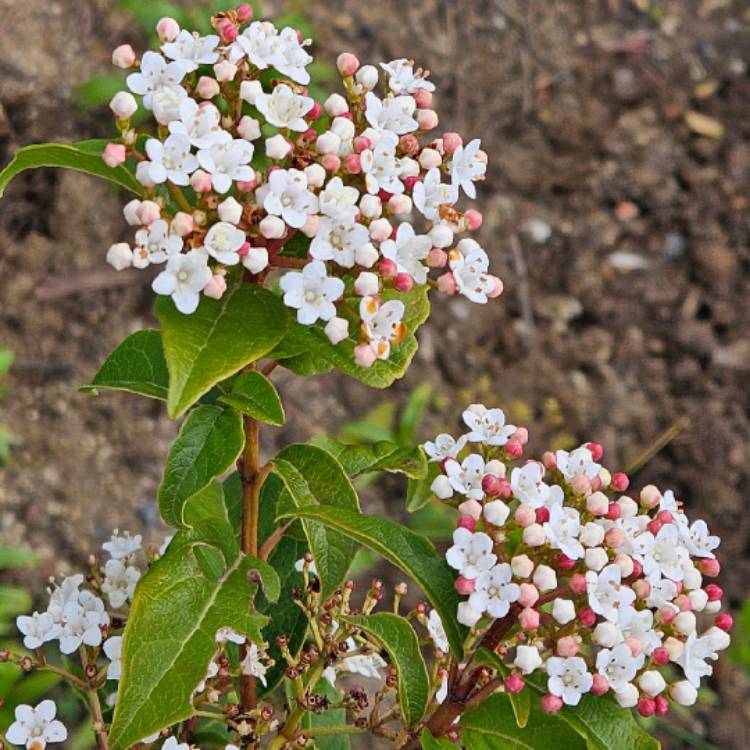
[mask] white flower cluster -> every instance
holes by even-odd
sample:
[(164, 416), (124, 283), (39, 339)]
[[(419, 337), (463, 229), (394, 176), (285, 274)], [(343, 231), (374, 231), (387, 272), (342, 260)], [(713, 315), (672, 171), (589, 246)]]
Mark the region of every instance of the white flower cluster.
[[(310, 54), (294, 28), (278, 29), (268, 21), (252, 21), (249, 12), (231, 12), (214, 17), (215, 34), (202, 37), (178, 27), (174, 19), (162, 19), (157, 27), (163, 42), (160, 51), (146, 51), (139, 62), (128, 44), (116, 49), (112, 60), (121, 67), (138, 69), (127, 77), (128, 91), (119, 92), (111, 102), (122, 140), (105, 148), (104, 160), (114, 168), (131, 156), (137, 161), (136, 175), (150, 198), (127, 204), (124, 217), (136, 228), (134, 244), (118, 243), (109, 248), (107, 259), (117, 269), (165, 264), (152, 286), (158, 294), (171, 296), (180, 312), (188, 314), (196, 310), (201, 294), (218, 299), (225, 293), (229, 269), (242, 265), (253, 283), (264, 283), (271, 268), (286, 269), (280, 282), (284, 303), (295, 310), (299, 324), (312, 325), (321, 321), (332, 344), (350, 338), (350, 318), (359, 315), (355, 360), (363, 367), (390, 356), (391, 348), (405, 336), (408, 299), (398, 295), (429, 283), (447, 294), (458, 293), (479, 304), (502, 293), (502, 282), (488, 272), (488, 255), (473, 238), (455, 236), (478, 229), (482, 217), (476, 210), (460, 211), (455, 207), (462, 192), (474, 199), (476, 181), (485, 177), (487, 158), (476, 139), (465, 145), (458, 134), (448, 132), (421, 145), (418, 134), (434, 129), (439, 121), (431, 106), (434, 86), (412, 62), (402, 58), (380, 66), (362, 65), (348, 52), (337, 59), (346, 95), (332, 93), (322, 106), (308, 95)], [(159, 137), (146, 138), (144, 148), (129, 121), (139, 106), (134, 93), (159, 123)], [(269, 84), (259, 76), (269, 68), (284, 77)], [(443, 269), (435, 281), (427, 280), (430, 269)], [(295, 251), (283, 250), (294, 237)]]
[[(547, 671), (547, 692), (541, 706), (549, 712), (578, 703), (585, 693), (603, 694), (611, 690), (620, 706), (636, 707), (645, 716), (666, 714), (670, 698), (681, 705), (694, 704), (701, 678), (713, 674), (712, 660), (729, 645), (732, 617), (721, 610), (722, 589), (703, 580), (720, 572), (714, 551), (720, 543), (701, 519), (691, 523), (673, 493), (647, 485), (636, 499), (624, 493), (630, 481), (623, 473), (610, 474), (599, 462), (604, 450), (593, 442), (572, 450), (544, 454), (543, 460), (510, 465), (522, 455), (528, 435), (525, 429), (506, 424), (503, 411), (474, 404), (462, 415), (469, 431), (457, 440), (445, 433), (423, 446), (430, 459), (442, 468), (432, 485), (433, 494), (457, 507), (460, 516), (446, 560), (458, 573), (456, 589), (469, 598), (458, 605), (458, 621), (476, 629), (502, 633), (500, 644), (513, 669), (505, 688), (514, 693), (524, 688), (524, 677), (538, 670)], [(672, 662), (684, 675), (668, 684), (671, 673), (659, 669)]]

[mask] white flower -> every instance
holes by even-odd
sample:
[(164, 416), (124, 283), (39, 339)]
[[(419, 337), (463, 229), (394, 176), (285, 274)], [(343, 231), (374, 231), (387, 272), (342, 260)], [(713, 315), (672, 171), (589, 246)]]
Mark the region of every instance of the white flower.
[(427, 269), (421, 262), (426, 259), (432, 246), (430, 238), (426, 235), (416, 235), (414, 229), (411, 224), (404, 222), (399, 225), (396, 235), (395, 240), (388, 239), (381, 244), (381, 254), (396, 263), (398, 272), (409, 274), (417, 284), (425, 284), (427, 277)]
[(304, 49), (305, 42), (300, 42), (297, 31), (290, 27), (285, 27), (279, 35), (280, 43), (272, 59), (271, 63), (278, 71), (287, 76), (297, 83), (307, 85), (310, 81), (310, 75), (306, 69), (313, 58)]
[(435, 693), (435, 700), (438, 704), (442, 704), (447, 698), (448, 694), (448, 675), (447, 671), (443, 670), (441, 677), (441, 681), (440, 686)]
[(405, 312), (404, 303), (399, 300), (390, 300), (380, 305), (374, 297), (364, 297), (360, 303), (360, 315), (362, 322), (362, 331), (369, 339), (378, 358), (385, 359), (389, 356), (391, 343), (400, 341), (403, 336), (404, 329), (402, 319)]
[(187, 136), (179, 134), (174, 134), (167, 137), (163, 143), (156, 139), (149, 139), (146, 143), (146, 152), (149, 158), (147, 175), (154, 184), (161, 184), (168, 180), (177, 185), (185, 186), (189, 184), (189, 175), (198, 168), (198, 160), (191, 152), (190, 142)]
[(556, 452), (556, 462), (557, 468), (570, 483), (576, 476), (582, 475), (591, 480), (598, 476), (601, 466), (593, 460), (593, 455), (589, 449), (583, 446), (570, 452), (562, 450)]
[(497, 619), (504, 617), (510, 609), (510, 604), (518, 600), (520, 595), (520, 587), (511, 581), (512, 571), (509, 563), (501, 563), (488, 570), (481, 572), (477, 578), (475, 591), (469, 597), (469, 605), (477, 611), (487, 612), (493, 617)]
[(192, 146), (199, 149), (209, 148), (216, 143), (231, 140), (231, 135), (220, 127), (221, 115), (217, 107), (209, 102), (205, 102), (199, 105), (196, 101), (190, 98), (185, 98), (180, 102), (179, 113), (179, 119), (172, 120), (168, 125), (170, 133), (181, 135), (187, 138)]
[(141, 572), (137, 567), (125, 564), (122, 560), (112, 559), (107, 562), (104, 569), (105, 576), (102, 582), (102, 591), (108, 596), (111, 606), (116, 610), (132, 598), (137, 583), (141, 576)]
[(473, 609), (467, 601), (461, 601), (457, 607), (457, 621), (461, 624), (471, 628), (481, 619), (482, 613)]
[(550, 515), (549, 520), (543, 524), (544, 530), (551, 547), (555, 549), (560, 549), (570, 560), (576, 560), (584, 557), (584, 549), (577, 537), (580, 531), (580, 517), (578, 511), (574, 508), (555, 505), (549, 511)]
[(307, 264), (301, 272), (288, 272), (281, 278), (280, 286), (284, 294), (283, 300), (286, 305), (297, 310), (297, 321), (304, 325), (311, 325), (319, 319), (327, 321), (336, 315), (334, 301), (340, 298), (344, 291), (344, 284), (342, 280), (334, 277), (328, 277), (325, 264), (319, 260), (314, 260)]
[(382, 100), (369, 91), (365, 97), (366, 110), (365, 115), (368, 123), (377, 130), (385, 130), (400, 135), (410, 133), (418, 129), (418, 124), (413, 116), (416, 110), (416, 100), (411, 96), (402, 96), (388, 97)]
[(427, 630), (436, 648), (445, 653), (449, 653), (449, 644), (441, 618), (435, 609), (431, 609), (427, 621)]
[(344, 185), (340, 177), (336, 176), (329, 180), (324, 189), (318, 196), (321, 212), (332, 219), (348, 224), (353, 223), (358, 212), (357, 204), (360, 194), (356, 187)]
[(175, 86), (180, 83), (187, 71), (182, 63), (176, 62), (167, 63), (161, 55), (152, 51), (146, 51), (141, 59), (140, 72), (131, 74), (127, 77), (126, 82), (131, 91), (136, 94), (143, 95), (144, 107), (152, 109), (152, 97), (154, 92), (166, 86)]
[(483, 249), (479, 248), (466, 255), (451, 259), (450, 266), (456, 285), (457, 291), (474, 303), (481, 304), (487, 303), (488, 297), (495, 288), (495, 280), (488, 274), (489, 258)]
[(633, 607), (620, 608), (618, 623), (622, 638), (633, 638), (638, 640), (642, 647), (645, 654), (650, 655), (654, 649), (661, 645), (661, 634), (653, 629), (654, 619), (653, 612), (649, 609), (637, 610)]
[(482, 481), (485, 475), (485, 462), (479, 454), (470, 454), (460, 464), (454, 460), (446, 462), (444, 469), (454, 489), (461, 494), (466, 495), (469, 499), (480, 500), (484, 497), (484, 491), (482, 487)]
[(260, 69), (266, 69), (271, 62), (279, 44), (278, 31), (270, 22), (255, 21), (247, 27), (232, 46), (229, 58), (231, 62), (238, 62), (245, 54), (254, 66)]
[(238, 252), (245, 243), (246, 239), (244, 232), (228, 222), (220, 221), (211, 227), (205, 237), (203, 246), (207, 253), (220, 263), (226, 265), (235, 265), (239, 263), (240, 259)]
[(630, 647), (623, 642), (611, 649), (603, 649), (598, 652), (596, 660), (596, 670), (606, 678), (610, 687), (616, 693), (622, 692), (633, 679), (644, 663), (645, 657), (643, 653), (633, 656)]
[(312, 110), (315, 104), (312, 98), (296, 94), (286, 83), (275, 86), (271, 94), (262, 93), (255, 97), (254, 105), (264, 116), (267, 122), (279, 128), (287, 128), (294, 131), (303, 132), (308, 129), (308, 124), (304, 118), (306, 114)]
[(260, 680), (263, 685), (267, 685), (266, 677), (267, 667), (261, 660), (260, 652), (257, 645), (253, 643), (248, 649), (245, 657), (241, 664), (241, 668), (242, 674), (252, 676)]
[(344, 222), (323, 216), (320, 221), (319, 228), (310, 246), (309, 252), (312, 257), (319, 260), (332, 260), (342, 267), (349, 268), (354, 267), (357, 250), (368, 242), (369, 238), (367, 229), (363, 224)]
[(455, 203), (458, 197), (456, 189), (452, 184), (441, 184), (441, 173), (438, 167), (434, 167), (428, 171), (423, 181), (416, 182), (413, 189), (413, 195), (414, 203), (420, 212), (430, 221), (435, 221), (439, 219), (439, 206)]
[(465, 435), (457, 440), (447, 433), (442, 433), (435, 438), (434, 442), (430, 441), (426, 442), (423, 447), (431, 462), (440, 462), (446, 458), (456, 458), (467, 442)]
[[(344, 658), (342, 665), (346, 671), (374, 679), (380, 679), (381, 676), (378, 670), (388, 666), (378, 653), (372, 654), (360, 654)], [(346, 640), (351, 651), (357, 646), (354, 640), (350, 638)]]
[(173, 736), (171, 736), (166, 739), (161, 748), (161, 750), (190, 750), (190, 745), (187, 743), (179, 743), (177, 739)]
[(59, 635), (61, 652), (66, 655), (74, 653), (82, 644), (94, 647), (100, 645), (102, 639), (101, 628), (101, 615), (95, 611), (87, 610), (77, 602), (70, 601), (64, 608), (62, 620), (62, 627)]
[(537, 509), (549, 504), (553, 496), (562, 502), (562, 491), (557, 485), (549, 486), (543, 480), (545, 472), (543, 466), (536, 461), (532, 461), (519, 468), (514, 468), (511, 473), (510, 480), (512, 490), (515, 497), (523, 504), (533, 509)]
[(178, 62), (186, 72), (191, 72), (197, 69), (199, 65), (215, 63), (219, 58), (219, 53), (215, 50), (220, 40), (218, 35), (211, 35), (203, 37), (185, 30), (181, 30), (174, 41), (162, 45), (161, 49), (167, 57)]
[(139, 551), (142, 546), (142, 535), (131, 536), (126, 532), (121, 536), (116, 529), (109, 542), (105, 542), (102, 547), (113, 559), (121, 559), (129, 557)]
[(404, 191), (404, 186), (400, 179), (400, 162), (396, 155), (396, 148), (398, 144), (398, 138), (394, 133), (384, 132), (373, 148), (364, 150), (360, 155), (360, 164), (365, 177), (366, 186), (369, 193), (375, 195), (381, 190), (398, 195)]
[(52, 615), (56, 623), (61, 623), (65, 606), (71, 602), (77, 603), (79, 598), (79, 589), (84, 579), (83, 574), (75, 574), (75, 575), (64, 578), (59, 587), (55, 588), (51, 594), (48, 608), (48, 612)]
[(200, 300), (200, 291), (208, 284), (212, 277), (212, 272), (208, 265), (208, 254), (205, 249), (199, 248), (190, 251), (186, 254), (179, 254), (170, 256), (165, 269), (152, 281), (152, 288), (157, 294), (171, 296), (178, 310), (186, 315), (195, 311)]
[(172, 256), (179, 254), (183, 246), (183, 239), (178, 235), (169, 233), (169, 225), (164, 219), (153, 221), (148, 227), (136, 231), (133, 264), (136, 268), (143, 268), (155, 263), (162, 263)]
[(695, 557), (704, 558), (714, 558), (713, 550), (719, 546), (720, 542), (720, 537), (710, 535), (706, 522), (702, 520), (696, 520), (689, 528), (686, 526), (680, 526), (681, 535), (684, 542), (690, 555)]
[(620, 609), (631, 606), (635, 599), (635, 592), (621, 583), (622, 575), (619, 565), (611, 564), (603, 568), (600, 573), (589, 571), (585, 574), (589, 604), (594, 612), (603, 616), (614, 623), (618, 622)]
[(32, 616), (21, 616), (17, 617), (16, 622), (17, 628), (24, 636), (23, 643), (26, 649), (33, 650), (40, 648), (46, 642), (56, 639), (59, 635), (60, 630), (59, 625), (55, 623), (53, 616), (47, 612), (43, 613), (34, 612)]
[(645, 575), (652, 583), (658, 582), (663, 576), (673, 581), (681, 581), (684, 576), (684, 564), (689, 558), (688, 550), (682, 544), (679, 530), (675, 524), (665, 524), (655, 536), (653, 547), (649, 555), (644, 557), (643, 566)]
[(466, 436), (470, 442), (480, 442), (494, 446), (501, 446), (506, 444), (517, 428), (513, 425), (506, 424), (504, 412), (499, 408), (487, 409), (483, 404), (472, 404), (463, 413), (463, 419), (470, 431)]
[(585, 659), (578, 657), (563, 658), (559, 657), (551, 657), (547, 660), (546, 667), (549, 676), (548, 683), (549, 692), (561, 698), (565, 704), (573, 706), (578, 705), (583, 694), (589, 692), (593, 683), (593, 677), (587, 670)]
[(219, 666), (213, 659), (208, 665), (205, 677), (200, 681), (193, 691), (193, 695), (201, 693), (205, 690), (207, 681), (211, 679), (217, 675), (219, 671)]
[(461, 145), (456, 149), (449, 165), (449, 172), (451, 176), (452, 184), (456, 189), (463, 189), (467, 196), (473, 199), (476, 198), (476, 190), (473, 182), (484, 177), (486, 170), (486, 164), (476, 157), (480, 146), (480, 139), (474, 139), (465, 146)]
[(513, 663), (521, 670), (523, 674), (530, 674), (542, 665), (543, 660), (536, 646), (520, 645), (516, 649), (516, 655)]
[(187, 92), (182, 86), (176, 85), (171, 86), (165, 86), (158, 89), (152, 94), (152, 109), (156, 120), (162, 125), (167, 125), (180, 118), (180, 110), (182, 103), (187, 97)]
[(421, 89), (431, 92), (435, 90), (434, 84), (426, 80), (427, 73), (420, 70), (415, 74), (413, 67), (413, 62), (403, 58), (394, 60), (389, 63), (381, 63), (380, 66), (388, 74), (388, 86), (395, 94), (412, 94)]
[(232, 642), (238, 645), (243, 645), (247, 641), (246, 637), (229, 627), (220, 627), (215, 634), (215, 641), (218, 643)]
[(15, 710), (15, 720), (5, 732), (5, 739), (11, 744), (24, 746), (29, 750), (43, 750), (48, 743), (64, 742), (67, 738), (67, 730), (59, 720), (55, 720), (56, 706), (52, 700), (44, 700), (34, 708), (24, 704), (17, 706)]
[(706, 663), (706, 659), (715, 658), (714, 649), (709, 639), (702, 637), (698, 637), (696, 632), (692, 632), (685, 641), (683, 653), (675, 661), (682, 668), (686, 678), (697, 689), (700, 685), (700, 680), (706, 676), (710, 676), (713, 672), (713, 666)]
[(308, 188), (307, 176), (304, 171), (293, 169), (278, 169), (271, 172), (268, 181), (268, 188), (263, 201), (263, 207), (269, 214), (281, 216), (288, 225), (295, 228), (301, 228), (307, 220), (308, 216), (315, 213), (318, 208), (318, 199)]
[(249, 142), (243, 139), (233, 139), (216, 143), (207, 149), (201, 149), (198, 153), (198, 161), (203, 169), (211, 174), (213, 188), (220, 193), (225, 193), (231, 188), (233, 180), (242, 181), (251, 181), (254, 177), (254, 170), (249, 165), (254, 153), (254, 146)]
[(673, 581), (665, 578), (657, 582), (652, 582), (650, 592), (646, 600), (647, 606), (657, 609), (662, 607), (669, 606), (676, 608), (672, 603), (678, 593), (677, 586)]
[(460, 575), (470, 579), (475, 579), (481, 573), (490, 569), (495, 565), (497, 558), (492, 551), (493, 543), (490, 537), (482, 532), (471, 532), (461, 526), (453, 532), (453, 546), (446, 551), (446, 560), (451, 567), (459, 571)]
[(109, 638), (104, 642), (103, 647), (104, 654), (110, 661), (107, 672), (107, 679), (112, 680), (117, 680), (121, 679), (122, 665), (121, 659), (122, 655), (122, 636), (114, 636)]

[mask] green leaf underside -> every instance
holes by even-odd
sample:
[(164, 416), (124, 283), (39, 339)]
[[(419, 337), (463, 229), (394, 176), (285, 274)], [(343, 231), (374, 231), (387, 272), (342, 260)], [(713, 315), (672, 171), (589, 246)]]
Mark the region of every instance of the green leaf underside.
[(240, 554), (226, 568), (218, 580), (212, 580), (204, 574), (195, 557), (195, 547), (208, 544), (194, 531), (181, 531), (173, 539), (163, 557), (154, 563), (137, 587), (124, 635), (121, 679), (109, 741), (112, 750), (123, 750), (149, 734), (187, 718), (192, 714), (191, 697), (194, 689), (205, 676), (208, 664), (216, 651), (215, 632), (222, 627), (230, 627), (257, 643), (263, 642), (262, 629), (269, 619), (255, 611), (252, 604), (258, 588), (248, 578), (252, 570), (260, 571), (267, 599), (278, 599), (280, 583), (273, 569), (265, 562)]
[[(358, 512), (360, 505), (355, 491), (339, 462), (323, 449), (310, 445), (291, 445), (286, 448), (272, 461), (274, 472), (283, 482), (285, 490), (279, 499), (278, 510), (295, 514), (295, 510), (307, 507), (327, 506), (331, 509)], [(314, 558), (321, 584), (321, 595), (325, 599), (343, 582), (359, 546), (357, 542), (348, 536), (314, 521), (304, 520), (303, 526), (311, 554)]]
[(195, 408), (184, 422), (167, 458), (163, 478), (158, 490), (159, 507), (163, 519), (169, 524), (179, 528), (184, 526), (183, 509), (187, 500), (232, 466), (239, 456), (244, 444), (244, 435), (241, 415), (233, 409), (219, 406), (202, 405)]
[[(554, 716), (580, 735), (584, 739), (587, 750), (659, 750), (660, 743), (640, 727), (629, 709), (624, 709), (615, 703), (610, 696), (594, 696), (589, 694), (583, 696), (578, 706), (566, 706)], [(534, 675), (526, 677), (526, 683), (541, 696), (546, 693), (546, 683), (542, 677)]]
[(427, 473), (427, 463), (424, 454), (420, 448), (403, 448), (388, 441), (381, 441), (366, 445), (350, 445), (324, 435), (320, 435), (313, 438), (313, 443), (323, 448), (336, 457), (348, 475), (353, 478), (368, 472), (384, 471), (403, 474), (408, 477), (418, 479)]
[(101, 155), (109, 140), (90, 140), (74, 143), (51, 143), (30, 145), (18, 149), (10, 163), (0, 172), (0, 198), (12, 179), (25, 170), (46, 167), (66, 168), (103, 178), (142, 197), (145, 195), (144, 189), (125, 164), (111, 169), (103, 161)]
[(404, 302), (406, 309), (403, 321), (409, 330), (403, 341), (393, 347), (388, 360), (379, 360), (367, 369), (356, 365), (354, 359), (354, 348), (359, 343), (357, 327), (350, 324), (350, 334), (348, 338), (336, 345), (331, 344), (323, 329), (317, 326), (305, 326), (293, 322), (278, 352), (271, 355), (286, 366), (288, 357), (294, 362), (290, 369), (299, 374), (316, 374), (334, 367), (371, 387), (385, 388), (404, 375), (418, 347), (415, 332), (428, 317), (430, 308), (427, 287), (423, 286), (406, 293), (384, 290), (380, 295), (383, 300), (398, 299)]
[[(531, 709), (532, 697), (532, 691), (527, 688), (517, 693), (507, 693), (516, 720), (517, 726), (522, 729), (527, 725)], [(495, 653), (486, 648), (481, 648), (478, 653), (476, 659), (477, 663), (487, 665), (495, 669), (502, 678), (506, 678), (510, 673), (510, 669), (504, 664), (499, 656)]]
[(284, 424), (285, 418), (284, 410), (279, 396), (275, 388), (269, 379), (261, 373), (256, 371), (249, 371), (239, 374), (233, 384), (231, 392), (222, 396), (219, 400), (248, 415), (258, 420), (268, 424), (279, 426)]
[[(301, 724), (302, 731), (312, 728), (340, 726), (346, 724), (346, 709), (341, 708), (327, 710), (320, 714), (305, 712)], [(315, 738), (314, 742), (318, 750), (349, 750), (351, 743), (349, 734), (338, 734), (334, 735), (323, 735)], [(324, 696), (332, 703), (341, 701), (341, 694), (324, 678), (317, 683), (315, 692)]]
[(437, 553), (432, 544), (424, 537), (392, 521), (367, 515), (345, 508), (315, 507), (301, 507), (295, 510), (283, 511), (282, 515), (313, 519), (344, 534), (376, 552), (395, 565), (417, 582), (430, 602), (440, 615), (453, 653), (459, 656), (463, 654), (463, 642), (466, 630), (456, 622), (456, 610), (460, 599), (454, 587), (454, 576), (447, 564)]
[(412, 726), (421, 719), (427, 708), (429, 692), (429, 676), (419, 646), (419, 642), (416, 633), (405, 619), (393, 613), (380, 612), (367, 616), (341, 616), (341, 620), (362, 629), (382, 644), (388, 653), (391, 663), (398, 673), (399, 699), (402, 716), (407, 726)]
[(168, 389), (168, 372), (163, 350), (160, 330), (141, 330), (127, 337), (108, 357), (90, 384), (81, 386), (79, 390), (96, 394), (97, 390), (101, 388), (132, 392), (156, 399), (166, 400)]
[(585, 744), (581, 738), (555, 716), (547, 715), (536, 705), (532, 708), (527, 726), (522, 730), (517, 727), (513, 711), (510, 702), (505, 694), (499, 693), (491, 696), (478, 707), (467, 712), (461, 718), (460, 724), (463, 729), (461, 733), (462, 744), (466, 750), (585, 750)]
[(282, 338), (287, 328), (289, 320), (287, 309), (276, 295), (265, 289), (243, 283), (240, 274), (230, 281), (229, 287), (221, 300), (213, 300), (204, 296), (195, 312), (190, 315), (184, 315), (178, 311), (169, 297), (160, 297), (156, 305), (156, 313), (162, 325), (162, 337), (169, 375), (168, 412), (172, 418), (179, 416), (213, 386), (270, 352)]

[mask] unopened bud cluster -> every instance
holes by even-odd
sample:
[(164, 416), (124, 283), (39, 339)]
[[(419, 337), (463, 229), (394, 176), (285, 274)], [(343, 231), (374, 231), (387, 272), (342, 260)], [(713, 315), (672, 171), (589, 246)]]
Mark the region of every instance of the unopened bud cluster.
[[(219, 300), (227, 289), (227, 272), (243, 265), (247, 282), (264, 284), (271, 269), (285, 269), (279, 281), (284, 303), (295, 310), (299, 324), (322, 324), (331, 343), (354, 339), (356, 363), (366, 367), (388, 356), (407, 332), (409, 290), (426, 285), (482, 303), (502, 293), (502, 282), (488, 272), (488, 255), (473, 238), (457, 236), (477, 230), (483, 220), (478, 211), (456, 208), (461, 192), (474, 199), (476, 181), (485, 177), (487, 158), (476, 139), (465, 144), (459, 134), (426, 135), (439, 124), (432, 105), (434, 86), (408, 59), (361, 67), (355, 55), (344, 53), (337, 58), (343, 93), (333, 93), (321, 104), (309, 96), (309, 42), (290, 26), (279, 30), (269, 21), (254, 21), (246, 6), (213, 16), (214, 35), (199, 36), (166, 17), (159, 22), (160, 51), (146, 51), (140, 59), (128, 44), (115, 49), (113, 64), (133, 71), (127, 78), (128, 91), (119, 92), (110, 102), (122, 137), (105, 148), (103, 159), (114, 168), (130, 159), (149, 198), (126, 205), (125, 219), (136, 228), (134, 244), (114, 243), (106, 258), (116, 269), (165, 265), (152, 284), (155, 293), (171, 296), (181, 313), (193, 313), (203, 295)], [(156, 122), (156, 138), (133, 128), (130, 121), (140, 106), (151, 112)]]
[[(624, 473), (611, 473), (601, 465), (602, 446), (590, 442), (570, 451), (545, 452), (542, 461), (521, 460), (528, 437), (526, 429), (507, 424), (503, 412), (474, 403), (462, 416), (470, 432), (456, 440), (445, 433), (423, 446), (432, 461), (440, 463), (441, 471), (431, 486), (436, 496), (456, 506), (460, 514), (446, 562), (457, 571), (456, 590), (468, 598), (458, 605), (457, 620), (483, 634), (512, 669), (504, 687), (511, 692), (521, 691), (534, 673), (546, 673), (542, 707), (549, 712), (578, 704), (585, 693), (600, 695), (611, 692), (622, 707), (636, 707), (643, 716), (666, 714), (670, 699), (683, 706), (695, 703), (701, 679), (712, 674), (712, 662), (730, 643), (731, 615), (720, 613), (722, 589), (706, 580), (720, 573), (714, 553), (720, 541), (701, 519), (691, 523), (673, 493), (648, 486), (635, 496), (624, 494), (630, 482)], [(491, 633), (502, 634), (496, 644)]]

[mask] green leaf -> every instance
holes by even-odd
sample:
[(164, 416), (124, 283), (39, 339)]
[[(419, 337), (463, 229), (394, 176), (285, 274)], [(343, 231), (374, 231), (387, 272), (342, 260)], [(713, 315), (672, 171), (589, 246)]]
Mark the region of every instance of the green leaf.
[(7, 618), (21, 614), (30, 610), (32, 605), (32, 600), (29, 594), (25, 590), (13, 587), (0, 586), (0, 618)]
[(222, 396), (219, 400), (252, 417), (265, 423), (279, 426), (284, 424), (285, 418), (284, 410), (277, 391), (269, 379), (258, 371), (249, 371), (239, 374), (234, 382), (230, 393)]
[[(518, 727), (523, 729), (527, 725), (531, 711), (532, 695), (532, 689), (524, 689), (517, 693), (508, 693), (508, 695), (511, 705)], [(495, 652), (483, 647), (478, 651), (476, 659), (478, 664), (484, 664), (489, 666), (496, 670), (503, 679), (507, 677), (510, 673), (509, 669)]]
[(177, 310), (170, 298), (160, 296), (155, 310), (163, 328), (162, 337), (169, 375), (168, 414), (173, 418), (179, 416), (213, 386), (271, 351), (281, 339), (287, 328), (289, 320), (287, 309), (277, 296), (265, 289), (243, 283), (240, 274), (233, 279), (221, 300), (214, 300), (203, 296), (196, 312), (185, 316)]
[(81, 386), (79, 390), (96, 394), (99, 388), (103, 388), (127, 391), (162, 400), (167, 399), (169, 377), (162, 344), (161, 333), (157, 330), (141, 330), (127, 337), (108, 357), (90, 384)]
[[(333, 366), (371, 387), (384, 388), (389, 386), (397, 379), (403, 376), (418, 347), (415, 333), (418, 327), (427, 319), (429, 313), (428, 288), (422, 285), (405, 294), (386, 289), (380, 295), (384, 301), (399, 299), (404, 302), (406, 309), (404, 321), (409, 330), (403, 341), (393, 347), (389, 359), (379, 360), (369, 368), (363, 368), (356, 365), (354, 359), (354, 348), (359, 343), (356, 326), (350, 326), (350, 336), (339, 344), (332, 345), (322, 327), (301, 325), (295, 322), (291, 324), (284, 345), (286, 351), (293, 351), (292, 356), (298, 357), (304, 352), (314, 356), (314, 360), (320, 367), (324, 362), (328, 366)], [(280, 359), (282, 365), (284, 358), (274, 354), (274, 359)]]
[(505, 694), (499, 693), (491, 696), (478, 707), (467, 712), (461, 718), (460, 724), (463, 729), (461, 735), (462, 743), (467, 750), (584, 750), (585, 746), (581, 738), (558, 718), (567, 708), (557, 715), (551, 716), (546, 714), (536, 705), (532, 708), (528, 724), (523, 730), (518, 729), (510, 702)]
[(399, 443), (403, 445), (412, 445), (418, 441), (418, 429), (433, 396), (433, 386), (429, 383), (422, 383), (413, 390), (408, 399), (406, 404), (401, 413), (399, 421), (398, 434)]
[(337, 458), (348, 475), (353, 478), (369, 472), (377, 472), (382, 471), (403, 474), (411, 478), (423, 477), (427, 471), (427, 462), (424, 454), (420, 448), (402, 448), (392, 442), (382, 441), (365, 445), (350, 445), (325, 435), (319, 435), (314, 438), (312, 443), (321, 447)]
[(433, 498), (433, 493), (431, 489), (431, 485), (440, 472), (440, 465), (436, 462), (431, 462), (427, 464), (427, 469), (423, 478), (411, 479), (408, 483), (406, 502), (406, 507), (408, 511), (412, 513), (417, 511), (424, 507)]
[[(346, 724), (346, 709), (342, 708), (324, 710), (321, 714), (306, 712), (303, 716), (301, 724), (302, 731), (312, 728), (339, 726)], [(346, 734), (338, 734), (336, 735), (323, 735), (314, 738), (315, 746), (320, 750), (347, 750), (351, 748), (350, 736)], [(316, 686), (315, 692), (325, 697), (332, 703), (341, 701), (341, 694), (323, 677)]]
[(236, 410), (219, 406), (204, 405), (196, 407), (188, 416), (168, 454), (163, 478), (158, 490), (158, 498), (161, 515), (168, 524), (177, 527), (184, 527), (183, 508), (188, 499), (230, 468), (239, 456), (244, 444), (242, 417)]
[(207, 544), (194, 531), (181, 531), (170, 543), (164, 556), (155, 562), (138, 584), (124, 634), (121, 678), (109, 741), (112, 750), (124, 750), (149, 734), (190, 717), (193, 711), (191, 699), (194, 689), (205, 676), (208, 665), (216, 650), (215, 633), (219, 628), (230, 627), (256, 643), (263, 643), (262, 629), (269, 619), (255, 611), (253, 603), (258, 589), (248, 575), (254, 570), (260, 572), (266, 597), (271, 600), (278, 599), (280, 584), (275, 572), (267, 563), (241, 554), (225, 569), (217, 581), (207, 577), (196, 560), (195, 549)]
[(124, 164), (111, 169), (104, 163), (101, 155), (108, 140), (90, 140), (76, 143), (54, 143), (38, 144), (22, 147), (16, 151), (12, 160), (0, 173), (0, 198), (12, 179), (24, 170), (42, 167), (57, 167), (70, 169), (101, 177), (116, 185), (127, 189), (141, 197), (145, 195), (143, 187)]
[(227, 564), (231, 563), (236, 558), (240, 551), (239, 538), (239, 530), (234, 527), (230, 519), (222, 485), (213, 481), (204, 488), (192, 496), (185, 504), (182, 514), (185, 526), (193, 530), (197, 536), (221, 551)]
[(32, 551), (24, 548), (10, 546), (0, 545), (0, 570), (24, 567), (34, 567), (38, 562), (38, 558)]
[[(328, 506), (333, 510), (359, 511), (359, 502), (355, 491), (339, 462), (323, 449), (310, 445), (291, 445), (284, 449), (272, 462), (274, 472), (284, 483), (285, 491), (279, 500), (279, 509), (288, 509), (293, 516), (298, 508)], [(356, 542), (346, 535), (329, 529), (314, 521), (304, 521), (303, 526), (310, 550), (314, 558), (321, 584), (321, 596), (326, 599), (343, 581), (359, 546)]]
[(448, 740), (441, 738), (435, 738), (427, 727), (425, 728), (420, 736), (420, 739), (422, 750), (456, 750), (456, 744)]
[(398, 567), (419, 584), (425, 595), (441, 617), (452, 652), (459, 657), (463, 654), (463, 644), (465, 629), (459, 626), (456, 620), (456, 611), (459, 599), (454, 587), (454, 575), (443, 558), (439, 557), (433, 545), (424, 537), (390, 520), (369, 516), (346, 508), (316, 507), (303, 507), (282, 513), (283, 516), (294, 516), (306, 519), (313, 519), (342, 533), (373, 550)]
[(380, 612), (367, 616), (341, 616), (341, 620), (360, 628), (381, 643), (388, 653), (392, 666), (398, 671), (399, 700), (402, 716), (407, 726), (411, 726), (420, 720), (426, 711), (430, 686), (428, 673), (420, 650), (417, 636), (410, 624), (403, 617), (387, 612)]
[(0, 377), (5, 376), (9, 371), (11, 367), (15, 357), (14, 353), (12, 350), (0, 348)]

